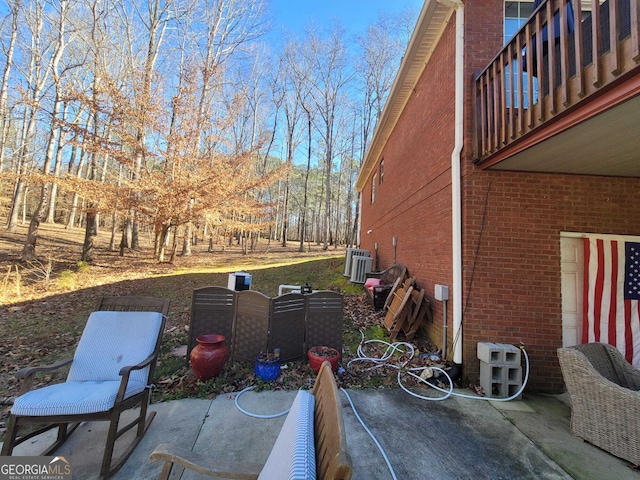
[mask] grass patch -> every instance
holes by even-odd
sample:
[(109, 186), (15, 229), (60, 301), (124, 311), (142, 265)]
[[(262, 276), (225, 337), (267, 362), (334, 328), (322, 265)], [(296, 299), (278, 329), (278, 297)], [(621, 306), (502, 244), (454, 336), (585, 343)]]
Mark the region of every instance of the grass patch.
[(78, 261), (77, 264), (77, 272), (80, 274), (86, 274), (90, 272), (90, 268), (91, 268), (89, 263), (82, 261)]
[(64, 289), (73, 289), (77, 285), (77, 281), (75, 273), (70, 270), (64, 270), (58, 275), (56, 281), (59, 288)]

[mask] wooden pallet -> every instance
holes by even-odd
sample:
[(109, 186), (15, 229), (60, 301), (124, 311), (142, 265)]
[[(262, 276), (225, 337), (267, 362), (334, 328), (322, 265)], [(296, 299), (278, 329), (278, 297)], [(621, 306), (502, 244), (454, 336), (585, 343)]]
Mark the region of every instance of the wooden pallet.
[(401, 328), (405, 336), (406, 340), (412, 340), (412, 339), (422, 323), (426, 316), (425, 313), (428, 309), (429, 305), (428, 301), (425, 297), (425, 289), (416, 290), (415, 288), (411, 293), (411, 301), (409, 307), (410, 313), (406, 318)]
[(402, 332), (407, 340), (412, 340), (417, 331), (424, 321), (432, 318), (430, 307), (430, 303), (426, 296), (425, 289), (418, 289), (415, 283), (415, 277), (407, 280), (398, 286), (389, 296), (390, 300), (387, 313), (383, 322), (389, 333), (391, 341), (395, 341), (399, 333)]
[[(411, 295), (414, 290), (415, 278), (411, 278), (406, 280), (389, 294), (388, 301), (388, 309), (383, 322), (389, 332), (391, 340), (394, 341), (401, 329), (407, 316), (410, 312), (408, 307), (410, 306)], [(397, 280), (396, 284), (400, 283)]]

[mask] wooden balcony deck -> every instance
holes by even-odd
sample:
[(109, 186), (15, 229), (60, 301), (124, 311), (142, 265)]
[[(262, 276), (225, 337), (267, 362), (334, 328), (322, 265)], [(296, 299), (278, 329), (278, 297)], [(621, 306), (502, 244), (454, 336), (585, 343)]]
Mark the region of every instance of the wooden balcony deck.
[[(608, 0), (601, 4), (596, 0), (591, 1), (591, 12), (581, 22), (582, 0), (572, 0), (575, 21), (572, 21), (569, 0), (548, 0), (541, 4), (513, 38), (475, 79), (475, 158), (478, 165), (484, 168), (495, 164), (518, 150), (518, 144), (525, 144), (527, 138), (554, 124), (561, 118), (584, 107), (601, 94), (640, 74), (640, 0)], [(622, 102), (638, 94), (634, 89), (627, 95), (620, 96), (617, 101)]]

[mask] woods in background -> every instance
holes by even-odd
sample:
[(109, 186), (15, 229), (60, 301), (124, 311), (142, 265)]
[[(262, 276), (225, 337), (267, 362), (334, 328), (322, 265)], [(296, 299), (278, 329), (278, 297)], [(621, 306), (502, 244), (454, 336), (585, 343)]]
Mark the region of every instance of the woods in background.
[(298, 241), (302, 251), (308, 241), (324, 246), (355, 243), (358, 201), (352, 186), (398, 67), (417, 14), (408, 10), (400, 15), (382, 15), (360, 35), (348, 38), (341, 25), (309, 26), (302, 35), (269, 44), (269, 5), (261, 0), (143, 0), (10, 0), (0, 3), (2, 66), (0, 95), (0, 212), (10, 232), (27, 223), (28, 231), (21, 258), (25, 261), (35, 259), (39, 225), (46, 221), (84, 228), (84, 246), (81, 260), (91, 262), (97, 228), (111, 229), (110, 250), (138, 248), (140, 230), (153, 231), (156, 259), (165, 262), (167, 251), (188, 255), (192, 244), (198, 239), (238, 241), (248, 250), (260, 236), (279, 242)]

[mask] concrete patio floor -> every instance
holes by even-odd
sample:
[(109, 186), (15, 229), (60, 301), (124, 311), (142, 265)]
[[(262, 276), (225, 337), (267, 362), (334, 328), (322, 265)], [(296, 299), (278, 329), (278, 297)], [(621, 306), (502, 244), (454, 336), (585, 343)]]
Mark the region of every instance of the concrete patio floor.
[[(570, 409), (561, 397), (524, 395), (522, 401), (498, 402), (453, 398), (437, 402), (418, 399), (398, 389), (348, 390), (359, 414), (382, 445), (399, 479), (572, 479), (585, 480), (619, 479), (640, 480), (640, 473), (629, 468), (627, 463), (573, 436), (569, 429)], [(150, 405), (158, 413), (146, 435), (122, 469), (112, 478), (122, 480), (158, 478), (161, 464), (149, 462), (149, 455), (158, 444), (167, 443), (231, 460), (265, 462), (285, 417), (258, 420), (241, 413), (235, 406), (233, 395), (222, 395), (212, 400), (188, 399)], [(382, 456), (355, 416), (343, 392), (341, 394), (348, 447), (353, 463), (353, 480), (391, 479)], [(57, 453), (71, 462), (74, 480), (97, 478), (106, 432), (106, 423), (89, 423), (81, 426)], [(257, 393), (247, 391), (238, 402), (248, 411), (265, 414), (283, 411), (292, 401), (296, 392), (269, 391)], [(36, 455), (42, 448), (47, 438), (37, 438), (16, 449), (15, 455)], [(171, 477), (187, 480), (201, 478), (191, 472), (182, 473), (177, 467)]]

